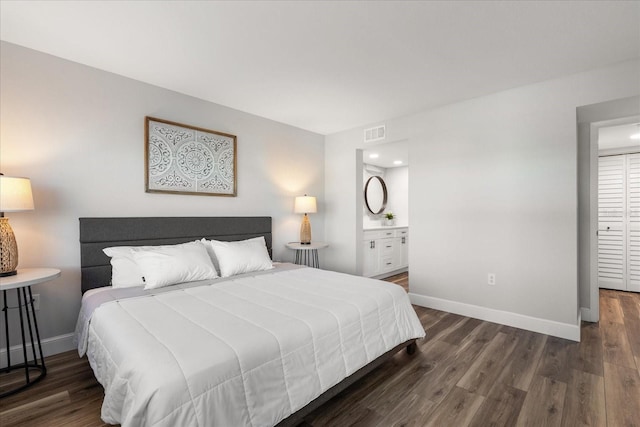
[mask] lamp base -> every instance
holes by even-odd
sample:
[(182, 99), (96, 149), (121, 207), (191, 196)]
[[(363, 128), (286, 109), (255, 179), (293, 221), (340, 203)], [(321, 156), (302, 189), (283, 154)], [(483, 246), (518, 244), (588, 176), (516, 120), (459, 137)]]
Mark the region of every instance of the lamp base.
[(304, 214), (301, 225), (300, 232), (300, 243), (304, 245), (307, 245), (311, 243), (311, 227), (309, 219), (307, 214)]
[(17, 270), (13, 270), (15, 271), (4, 272), (0, 272), (0, 277), (5, 277), (10, 276), (17, 275)]
[(16, 270), (18, 263), (18, 249), (14, 234), (7, 217), (0, 217), (0, 275), (5, 276), (16, 274)]

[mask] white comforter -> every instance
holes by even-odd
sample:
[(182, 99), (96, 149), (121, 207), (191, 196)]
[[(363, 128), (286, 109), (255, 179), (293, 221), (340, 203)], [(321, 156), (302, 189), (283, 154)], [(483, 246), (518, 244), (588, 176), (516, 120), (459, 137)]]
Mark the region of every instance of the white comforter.
[(310, 268), (280, 269), (266, 273), (220, 281), (211, 281), (204, 285), (105, 302), (93, 311), (84, 309), (78, 324), (79, 350), (82, 355), (85, 350), (98, 381), (106, 388), (101, 417), (105, 422), (133, 426), (272, 426), (298, 410), (340, 381), (395, 346), (410, 339), (424, 337), (424, 331), (403, 289), (390, 283)]

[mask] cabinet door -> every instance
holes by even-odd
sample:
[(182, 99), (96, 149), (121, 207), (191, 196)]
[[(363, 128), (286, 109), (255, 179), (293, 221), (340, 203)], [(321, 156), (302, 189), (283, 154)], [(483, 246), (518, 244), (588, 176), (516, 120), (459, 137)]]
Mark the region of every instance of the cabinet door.
[(376, 240), (368, 240), (363, 242), (363, 271), (362, 275), (366, 277), (371, 277), (377, 275), (379, 271), (379, 248)]
[(625, 211), (626, 207), (625, 188), (625, 155), (620, 155), (599, 158), (598, 205), (598, 281), (599, 287), (622, 290), (626, 290), (626, 230)]
[(400, 239), (400, 268), (403, 268), (408, 267), (409, 262), (408, 261), (408, 235), (404, 234)]
[(403, 267), (402, 261), (403, 253), (403, 238), (401, 237), (396, 237), (394, 240), (394, 250), (393, 265), (394, 269), (398, 269)]

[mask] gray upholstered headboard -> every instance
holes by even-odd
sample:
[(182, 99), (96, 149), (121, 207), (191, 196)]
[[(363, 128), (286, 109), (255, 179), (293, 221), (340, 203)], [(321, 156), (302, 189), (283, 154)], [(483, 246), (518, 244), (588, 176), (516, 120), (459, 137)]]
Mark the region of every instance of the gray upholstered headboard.
[(203, 238), (227, 241), (232, 241), (264, 236), (270, 255), (272, 254), (272, 217), (137, 217), (133, 218), (80, 218), (81, 280), (82, 293), (90, 289), (109, 285), (111, 278), (110, 258), (103, 253), (102, 249), (113, 246), (133, 246), (178, 244)]

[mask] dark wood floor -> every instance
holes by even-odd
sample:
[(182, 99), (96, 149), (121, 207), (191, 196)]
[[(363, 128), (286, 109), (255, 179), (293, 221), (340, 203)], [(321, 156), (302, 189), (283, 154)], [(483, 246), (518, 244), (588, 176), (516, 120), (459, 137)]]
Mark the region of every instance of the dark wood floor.
[[(582, 323), (582, 343), (574, 342), (430, 309), (414, 307), (429, 334), (412, 357), (403, 351), (306, 418), (306, 426), (520, 426), (640, 426), (640, 294), (600, 290), (601, 323)], [(79, 359), (74, 351), (47, 358), (48, 373), (44, 381), (22, 393), (0, 400), (0, 426), (101, 426), (100, 409), (103, 392), (95, 380), (86, 359)], [(407, 288), (407, 274), (386, 279)], [(8, 386), (8, 377), (3, 377), (0, 389)]]

